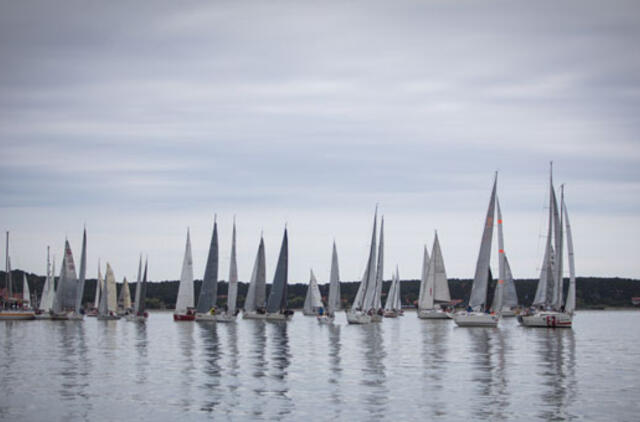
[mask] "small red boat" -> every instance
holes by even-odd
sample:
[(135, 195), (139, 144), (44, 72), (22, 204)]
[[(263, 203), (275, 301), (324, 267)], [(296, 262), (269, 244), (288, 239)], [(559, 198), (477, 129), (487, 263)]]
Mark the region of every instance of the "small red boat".
[(195, 319), (195, 313), (188, 313), (186, 314), (175, 314), (173, 315), (174, 321), (194, 321)]

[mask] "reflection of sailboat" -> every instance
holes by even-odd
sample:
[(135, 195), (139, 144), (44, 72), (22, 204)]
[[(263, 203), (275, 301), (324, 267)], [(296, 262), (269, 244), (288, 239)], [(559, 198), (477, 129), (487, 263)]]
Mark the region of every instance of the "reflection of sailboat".
[(380, 419), (385, 415), (387, 405), (389, 401), (389, 392), (387, 388), (386, 377), (386, 369), (384, 364), (384, 360), (387, 356), (382, 337), (382, 327), (377, 324), (370, 324), (362, 332), (363, 337), (362, 342), (364, 349), (364, 362), (365, 366), (363, 374), (364, 376), (360, 383), (361, 389), (365, 395), (365, 408), (371, 420)]
[(333, 321), (335, 317), (335, 312), (341, 309), (341, 303), (340, 286), (339, 273), (338, 256), (335, 242), (334, 240), (332, 254), (332, 260), (330, 274), (329, 293), (327, 303), (327, 310), (323, 314), (318, 316), (318, 321), (321, 323), (329, 323)]
[(261, 236), (258, 250), (256, 256), (247, 294), (244, 302), (243, 319), (265, 319), (265, 313), (266, 281), (266, 268), (265, 249), (263, 237)]
[(303, 307), (303, 315), (308, 316), (314, 316), (318, 315), (323, 306), (321, 295), (316, 277), (311, 268), (310, 273), (310, 279)]
[(210, 412), (215, 411), (222, 400), (219, 389), (222, 371), (222, 367), (219, 362), (223, 354), (221, 348), (218, 334), (216, 326), (200, 325), (203, 342), (203, 352), (205, 359), (203, 371), (205, 376), (203, 382), (202, 388), (207, 392), (205, 401), (199, 408)]
[(236, 229), (235, 220), (234, 218), (232, 237), (232, 242), (230, 262), (226, 310), (222, 312), (217, 313), (216, 318), (217, 322), (230, 322), (235, 321), (238, 312), (237, 307), (238, 276), (236, 257)]
[(283, 321), (290, 320), (293, 316), (293, 311), (288, 309), (287, 296), (288, 268), (288, 238), (286, 226), (284, 233), (273, 283), (267, 303), (266, 312), (266, 320)]
[[(539, 307), (537, 311), (518, 316), (518, 320), (522, 325), (532, 327), (571, 328), (573, 315), (575, 308), (575, 269), (572, 234), (567, 210), (564, 200), (564, 186), (561, 187), (561, 204), (559, 213), (551, 174), (550, 179), (550, 191), (549, 220), (546, 245), (543, 263), (533, 305)], [(566, 301), (563, 305), (563, 218), (566, 228), (566, 232), (570, 278), (570, 282)]]
[(193, 265), (191, 249), (190, 234), (188, 229), (182, 268), (181, 275), (175, 309), (173, 317), (175, 321), (193, 321), (195, 318), (195, 313), (193, 308), (194, 304), (193, 268)]
[(418, 317), (422, 319), (449, 319), (448, 315), (442, 308), (440, 304), (449, 303), (451, 300), (446, 271), (438, 238), (437, 232), (436, 232), (433, 245), (431, 258), (429, 259), (426, 245), (424, 249), (423, 270), (422, 281), (420, 288), (418, 308)]
[(219, 255), (218, 252), (218, 243), (217, 222), (214, 216), (214, 224), (212, 236), (203, 280), (196, 309), (196, 314), (195, 319), (198, 321), (216, 321), (217, 288), (218, 270)]
[[(500, 318), (499, 312), (501, 308), (501, 304), (497, 305), (498, 313), (488, 313), (489, 306), (488, 301), (488, 286), (491, 272), (490, 267), (491, 248), (492, 242), (494, 223), (494, 217), (497, 200), (496, 196), (497, 180), (497, 173), (496, 175), (491, 194), (485, 221), (482, 239), (477, 262), (475, 275), (472, 288), (468, 311), (455, 313), (452, 317), (458, 326), (472, 327), (477, 326), (492, 327), (496, 327)], [(498, 204), (498, 218), (499, 232), (498, 234), (500, 246), (499, 251), (500, 257), (499, 262), (500, 270), (500, 276), (496, 289), (500, 289), (497, 295), (501, 301), (502, 295), (502, 285), (504, 278), (504, 271), (503, 252), (500, 209)]]

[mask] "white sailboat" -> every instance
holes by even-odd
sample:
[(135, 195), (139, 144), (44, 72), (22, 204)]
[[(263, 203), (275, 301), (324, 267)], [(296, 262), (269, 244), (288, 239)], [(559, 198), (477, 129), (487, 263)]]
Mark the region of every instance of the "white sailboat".
[(381, 322), (383, 317), (384, 310), (382, 306), (381, 299), (383, 282), (384, 264), (384, 216), (381, 217), (380, 232), (377, 259), (375, 283), (375, 288), (372, 290), (374, 295), (372, 305), (370, 309), (371, 322)]
[(266, 315), (265, 307), (266, 287), (266, 268), (265, 249), (263, 237), (261, 236), (254, 264), (247, 294), (245, 299), (243, 311), (243, 319), (265, 319)]
[(288, 309), (287, 294), (288, 272), (288, 239), (287, 228), (285, 227), (283, 238), (271, 290), (267, 301), (266, 312), (266, 320), (279, 321), (289, 321), (293, 316), (294, 312)]
[[(496, 174), (485, 221), (483, 233), (471, 295), (467, 311), (452, 314), (452, 317), (458, 326), (467, 327), (496, 327), (500, 318), (501, 303), (497, 306), (498, 313), (488, 313), (489, 305), (487, 302), (487, 295), (490, 270), (490, 261), (494, 222), (495, 208), (497, 200), (496, 196), (497, 180), (497, 174)], [(499, 226), (500, 259), (499, 257), (500, 275), (498, 283), (496, 288), (502, 290), (502, 285), (504, 277), (504, 272), (502, 255), (504, 250), (501, 238), (501, 229)], [(502, 220), (498, 206), (498, 224), (501, 225)], [(501, 300), (503, 294), (499, 291), (498, 296)]]
[(97, 279), (96, 283), (94, 300), (92, 309), (87, 313), (87, 316), (92, 317), (96, 317), (98, 314), (98, 310), (100, 305), (101, 297), (101, 293), (103, 289), (103, 285), (104, 283), (101, 271), (101, 265), (99, 259), (98, 264)]
[(217, 311), (216, 306), (217, 302), (218, 262), (219, 264), (217, 221), (217, 217), (214, 215), (214, 224), (206, 266), (201, 289), (196, 307), (196, 314), (195, 319), (198, 321), (216, 321), (216, 315)]
[(141, 265), (141, 260), (142, 256), (140, 256), (138, 276), (138, 280), (136, 286), (135, 300), (133, 306), (133, 312), (125, 316), (128, 321), (144, 322), (148, 318), (148, 314), (146, 311), (146, 296), (147, 282), (148, 260), (145, 262), (144, 273), (141, 279), (140, 275)]
[(333, 321), (335, 317), (335, 312), (339, 311), (341, 307), (339, 271), (338, 258), (335, 241), (334, 240), (332, 252), (332, 261), (330, 275), (329, 292), (326, 311), (317, 316), (319, 323), (329, 323)]
[(31, 305), (31, 295), (26, 273), (23, 272), (23, 298), (22, 300), (23, 304), (23, 308), (25, 307), (28, 309), (32, 308)]
[(441, 305), (442, 304), (451, 302), (447, 276), (438, 236), (436, 231), (432, 250), (432, 254), (429, 260), (426, 247), (426, 245), (424, 251), (424, 261), (428, 260), (428, 264), (423, 264), (423, 281), (419, 297), (418, 310), (417, 316), (422, 319), (448, 319), (449, 317)]
[(180, 281), (174, 313), (173, 315), (174, 321), (192, 321), (195, 319), (194, 300), (193, 271), (193, 265), (191, 249), (190, 234), (188, 229)]
[(232, 235), (232, 241), (229, 274), (226, 309), (221, 312), (217, 313), (216, 318), (217, 322), (231, 322), (235, 321), (238, 312), (237, 307), (238, 276), (236, 256), (236, 228), (235, 219), (234, 219)]
[(399, 271), (397, 266), (396, 271), (392, 277), (392, 281), (387, 297), (384, 308), (384, 317), (390, 318), (394, 318), (402, 314), (400, 295), (400, 284)]
[(118, 312), (120, 316), (130, 313), (132, 309), (132, 303), (131, 298), (130, 287), (128, 281), (126, 277), (124, 277), (120, 292), (118, 299)]
[(50, 313), (55, 295), (55, 281), (51, 274), (55, 274), (55, 262), (54, 262), (52, 271), (50, 259), (50, 248), (48, 245), (47, 250), (47, 272), (41, 296), (36, 314), (36, 319), (50, 319)]
[(308, 316), (315, 316), (319, 315), (321, 309), (324, 309), (322, 299), (317, 280), (314, 273), (312, 269), (310, 271), (310, 279), (303, 307), (303, 315)]
[(82, 320), (84, 315), (78, 312), (78, 305), (80, 301), (78, 297), (79, 291), (79, 284), (72, 253), (68, 240), (65, 240), (65, 249), (59, 281), (51, 313), (51, 319), (60, 320)]
[(377, 227), (377, 207), (373, 218), (374, 220), (371, 241), (367, 263), (364, 273), (355, 297), (350, 309), (346, 312), (347, 322), (350, 324), (367, 324), (372, 322), (371, 313), (372, 315), (373, 296), (372, 291), (375, 290), (376, 274), (376, 249), (377, 239), (376, 235)]
[(115, 275), (112, 268), (107, 261), (106, 268), (105, 278), (101, 295), (97, 318), (99, 320), (116, 320), (121, 318), (117, 313), (116, 283)]
[[(573, 316), (575, 309), (575, 267), (572, 234), (564, 198), (564, 186), (561, 187), (561, 204), (559, 213), (551, 174), (550, 179), (550, 195), (549, 222), (547, 234), (547, 240), (541, 272), (533, 305), (537, 309), (519, 315), (518, 320), (523, 326), (532, 327), (571, 328)], [(565, 223), (567, 243), (569, 268), (570, 274), (569, 289), (565, 303), (563, 305), (563, 274), (562, 270), (563, 258), (563, 219)]]

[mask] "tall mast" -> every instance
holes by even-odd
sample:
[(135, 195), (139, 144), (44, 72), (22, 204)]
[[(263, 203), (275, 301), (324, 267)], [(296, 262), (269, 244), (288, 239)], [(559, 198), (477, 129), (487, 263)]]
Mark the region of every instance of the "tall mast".
[(6, 282), (6, 286), (8, 293), (8, 297), (12, 297), (12, 288), (11, 271), (9, 257), (9, 231), (6, 231)]

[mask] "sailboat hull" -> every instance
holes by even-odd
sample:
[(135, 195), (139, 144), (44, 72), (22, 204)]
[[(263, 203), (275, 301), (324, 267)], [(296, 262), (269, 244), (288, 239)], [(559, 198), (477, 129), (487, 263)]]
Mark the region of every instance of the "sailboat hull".
[(45, 312), (38, 314), (37, 312), (35, 315), (35, 319), (40, 320), (49, 320), (51, 319), (51, 315), (47, 312)]
[(76, 314), (75, 312), (69, 312), (67, 313), (51, 313), (50, 315), (50, 319), (53, 320), (82, 320), (84, 319), (84, 315), (80, 314)]
[(2, 310), (4, 311), (0, 311), (0, 320), (31, 320), (35, 319), (35, 313), (31, 311), (22, 311), (18, 310), (10, 311), (6, 311)]
[(532, 315), (521, 315), (517, 317), (520, 324), (527, 327), (550, 328), (572, 328), (572, 315), (567, 313), (555, 312), (537, 312)]
[(195, 314), (174, 314), (173, 317), (174, 321), (194, 321), (195, 319)]
[(216, 320), (217, 322), (226, 323), (235, 322), (236, 320), (236, 315), (232, 314), (225, 313), (221, 313), (216, 315)]
[(388, 310), (390, 311), (385, 311), (383, 315), (386, 318), (396, 318), (398, 317), (398, 313), (397, 312), (393, 310)]
[(289, 321), (293, 318), (293, 314), (273, 313), (267, 313), (265, 319), (268, 321)]
[(124, 317), (127, 321), (136, 322), (144, 322), (147, 320), (147, 316), (141, 315), (128, 314)]
[(423, 319), (437, 319), (442, 320), (449, 319), (449, 315), (445, 312), (441, 310), (432, 309), (428, 310), (424, 309), (423, 310), (419, 310), (417, 314), (418, 318)]
[(497, 327), (499, 316), (495, 314), (489, 314), (478, 312), (461, 312), (453, 315), (453, 318), (456, 324), (461, 327)]
[(195, 318), (196, 321), (215, 322), (217, 319), (217, 315), (214, 313), (196, 313)]
[(348, 312), (346, 313), (347, 321), (349, 324), (353, 324), (360, 325), (372, 323), (371, 316), (365, 313), (361, 312)]
[(252, 312), (243, 312), (243, 314), (242, 318), (245, 319), (263, 320), (266, 318), (266, 314), (262, 313)]

